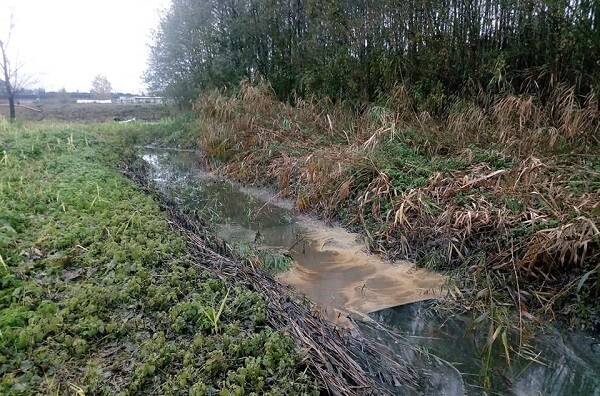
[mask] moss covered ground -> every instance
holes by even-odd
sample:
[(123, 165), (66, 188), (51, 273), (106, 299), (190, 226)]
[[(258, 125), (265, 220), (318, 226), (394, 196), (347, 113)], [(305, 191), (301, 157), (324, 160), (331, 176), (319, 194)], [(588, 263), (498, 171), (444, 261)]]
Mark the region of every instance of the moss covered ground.
[(306, 374), (291, 338), (266, 326), (265, 303), (260, 295), (213, 278), (195, 267), (182, 238), (169, 228), (166, 218), (152, 198), (140, 191), (117, 170), (120, 158), (139, 134), (151, 135), (169, 128), (175, 137), (181, 125), (174, 121), (164, 121), (157, 124), (118, 125), (114, 124), (61, 124), (39, 123), (16, 125), (0, 124), (0, 394), (190, 394), (194, 395), (289, 394), (315, 393), (316, 382)]

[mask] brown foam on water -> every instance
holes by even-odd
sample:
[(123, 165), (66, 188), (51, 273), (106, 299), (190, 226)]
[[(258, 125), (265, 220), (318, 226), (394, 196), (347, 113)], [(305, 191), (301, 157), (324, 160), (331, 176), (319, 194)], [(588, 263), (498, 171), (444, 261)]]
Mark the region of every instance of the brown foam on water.
[(350, 312), (364, 314), (395, 306), (440, 297), (444, 280), (441, 275), (421, 269), (416, 269), (413, 264), (405, 261), (390, 263), (366, 252), (364, 245), (359, 242), (358, 235), (349, 232), (340, 227), (329, 227), (318, 221), (302, 218), (300, 224), (304, 230), (305, 242), (291, 249), (295, 264), (290, 270), (280, 275), (278, 279), (302, 292), (308, 297), (322, 307), (325, 316), (344, 325), (342, 312)]

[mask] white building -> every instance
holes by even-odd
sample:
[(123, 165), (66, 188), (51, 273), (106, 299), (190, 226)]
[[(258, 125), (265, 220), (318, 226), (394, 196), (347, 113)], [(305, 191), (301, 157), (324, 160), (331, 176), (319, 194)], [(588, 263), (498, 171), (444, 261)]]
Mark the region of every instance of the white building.
[(121, 96), (117, 101), (124, 104), (161, 104), (165, 103), (165, 98), (157, 96)]
[(107, 99), (108, 100), (91, 99), (79, 99), (75, 102), (78, 104), (111, 104), (113, 100)]

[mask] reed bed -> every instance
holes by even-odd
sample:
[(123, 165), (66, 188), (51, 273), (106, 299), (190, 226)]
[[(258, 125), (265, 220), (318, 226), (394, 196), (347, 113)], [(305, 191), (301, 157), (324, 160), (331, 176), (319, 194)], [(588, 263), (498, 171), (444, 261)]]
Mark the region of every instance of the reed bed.
[(600, 313), (594, 301), (600, 296), (600, 231), (600, 174), (598, 101), (593, 93), (578, 99), (573, 90), (558, 84), (550, 100), (543, 103), (534, 96), (482, 96), (471, 101), (458, 101), (440, 117), (417, 109), (406, 88), (399, 86), (377, 104), (357, 109), (317, 98), (296, 99), (294, 105), (279, 102), (266, 84), (242, 84), (238, 93), (230, 95), (214, 91), (199, 98), (194, 107), (199, 116), (199, 145), (223, 174), (246, 183), (276, 186), (282, 194), (294, 200), (300, 210), (312, 211), (327, 219), (337, 219), (363, 232), (371, 248), (392, 258), (409, 257), (427, 267), (453, 272), (461, 303), (488, 312), (491, 305), (513, 306), (520, 317), (533, 321), (559, 316), (578, 326), (600, 327)]

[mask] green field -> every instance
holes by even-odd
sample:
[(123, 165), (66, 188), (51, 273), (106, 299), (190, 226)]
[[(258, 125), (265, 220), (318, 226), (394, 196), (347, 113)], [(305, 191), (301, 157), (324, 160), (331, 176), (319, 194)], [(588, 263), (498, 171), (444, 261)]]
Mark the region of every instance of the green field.
[[(163, 118), (176, 115), (178, 112), (174, 107), (165, 105), (139, 104), (121, 104), (117, 103), (109, 104), (79, 104), (70, 102), (65, 103), (45, 101), (30, 103), (23, 103), (22, 106), (16, 108), (17, 120), (40, 121), (81, 122), (85, 123), (96, 122), (103, 122), (125, 120), (133, 119), (147, 121), (157, 121)], [(0, 101), (0, 116), (8, 117), (8, 106)]]

